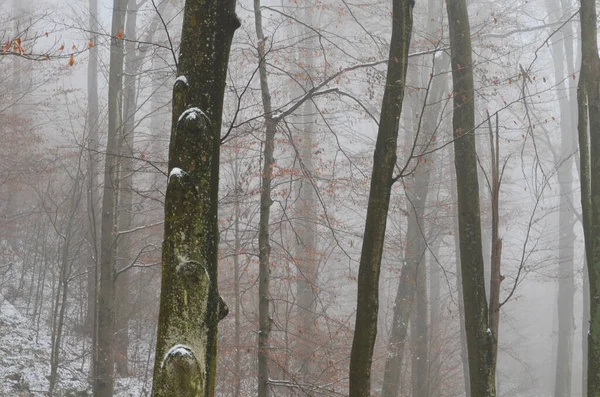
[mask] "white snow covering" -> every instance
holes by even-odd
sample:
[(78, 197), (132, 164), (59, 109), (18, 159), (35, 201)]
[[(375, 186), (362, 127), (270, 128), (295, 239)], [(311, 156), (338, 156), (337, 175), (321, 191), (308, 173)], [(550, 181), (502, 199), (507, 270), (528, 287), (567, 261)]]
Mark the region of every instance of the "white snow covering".
[(189, 108), (182, 113), (178, 119), (178, 123), (185, 119), (187, 121), (193, 121), (197, 119), (199, 115), (201, 115), (207, 118), (206, 114), (200, 109), (196, 107), (191, 107), (193, 108)]
[(169, 182), (171, 178), (171, 177), (180, 178), (183, 176), (184, 172), (183, 170), (177, 167), (174, 167), (169, 174), (168, 179)]
[[(0, 295), (0, 396), (12, 396), (47, 397), (49, 385), (51, 346), (50, 332), (42, 320), (39, 331), (36, 336), (36, 325), (23, 315), (19, 310)], [(58, 370), (59, 374), (59, 383), (57, 387), (56, 395), (62, 395), (67, 392), (72, 394), (86, 392), (91, 395), (87, 365), (90, 361), (86, 359), (86, 365), (82, 372), (80, 359), (70, 355), (69, 351), (81, 343), (70, 338), (65, 338), (62, 344), (61, 362)], [(149, 395), (149, 385), (144, 386), (144, 382), (140, 379), (133, 377), (115, 379), (115, 397), (141, 397)]]
[(283, 114), (281, 111), (274, 111), (271, 118), (274, 120), (280, 120)]
[(185, 86), (189, 86), (187, 78), (185, 75), (181, 75), (180, 77), (179, 75), (175, 81), (175, 85), (178, 82), (182, 82)]
[(185, 345), (181, 344), (177, 344), (169, 349), (164, 356), (164, 357), (161, 363), (161, 369), (168, 358), (171, 357), (187, 357), (194, 358), (191, 348)]

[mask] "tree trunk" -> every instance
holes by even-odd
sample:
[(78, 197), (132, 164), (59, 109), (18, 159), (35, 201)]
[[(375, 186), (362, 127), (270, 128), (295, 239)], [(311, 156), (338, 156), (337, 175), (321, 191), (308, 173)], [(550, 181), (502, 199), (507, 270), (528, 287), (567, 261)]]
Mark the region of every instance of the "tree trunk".
[[(298, 333), (299, 342), (296, 348), (296, 353), (299, 363), (299, 371), (305, 384), (310, 384), (315, 380), (314, 365), (315, 360), (313, 353), (317, 347), (315, 339), (318, 267), (316, 234), (317, 230), (315, 200), (315, 195), (312, 176), (314, 151), (313, 143), (317, 132), (316, 118), (318, 114), (315, 106), (312, 100), (306, 100), (302, 106), (300, 115), (297, 119), (300, 124), (296, 130), (300, 132), (293, 139), (297, 149), (296, 161), (300, 176), (297, 183), (299, 199), (295, 208), (296, 252), (295, 260), (297, 268), (296, 285), (297, 289)], [(296, 71), (300, 76), (317, 71), (314, 52), (318, 49), (315, 33), (307, 27), (315, 25), (313, 20), (314, 8), (305, 6), (301, 14), (302, 23), (295, 33), (298, 37), (303, 37), (303, 46), (296, 51), (296, 56), (303, 66)], [(312, 87), (308, 76), (293, 82), (292, 96), (296, 98), (301, 96)], [(313, 75), (309, 78), (318, 77)]]
[(440, 376), (442, 363), (441, 358), (441, 354), (442, 344), (440, 332), (443, 326), (442, 322), (441, 291), (441, 287), (442, 271), (438, 262), (439, 255), (442, 237), (433, 235), (435, 239), (432, 243), (431, 250), (428, 261), (430, 274), (429, 283), (430, 298), (429, 299), (429, 316), (430, 320), (429, 333), (429, 391), (428, 396), (438, 396), (443, 389), (442, 380)]
[(460, 327), (460, 340), (461, 344), (460, 353), (461, 361), (463, 369), (463, 378), (466, 397), (471, 397), (470, 386), (470, 381), (469, 366), (467, 348), (467, 341), (465, 325), (465, 317), (463, 291), (462, 274), (460, 262), (460, 244), (459, 237), (458, 214), (458, 205), (455, 176), (453, 172), (450, 190), (453, 204), (455, 204), (453, 228), (455, 264), (456, 268), (456, 285), (458, 293), (458, 308)]
[[(420, 157), (414, 176), (414, 182), (407, 190), (409, 221), (408, 219), (406, 250), (406, 262), (402, 269), (394, 306), (394, 313), (388, 346), (388, 353), (385, 366), (382, 397), (398, 397), (404, 349), (412, 304), (415, 297), (415, 292), (420, 288), (416, 311), (422, 310), (412, 318), (420, 324), (415, 329), (421, 336), (417, 355), (420, 359), (414, 361), (415, 366), (414, 391), (420, 396), (426, 393), (428, 380), (427, 371), (427, 293), (424, 255), (426, 251), (425, 228), (422, 218), (429, 190), (429, 182), (433, 155)], [(426, 113), (423, 118), (421, 137), (415, 149), (415, 153), (426, 150), (436, 130), (441, 108), (441, 98), (446, 88), (445, 77), (437, 75), (444, 69), (444, 62), (438, 62), (434, 67), (434, 76), (430, 82), (425, 83), (431, 87), (429, 105), (424, 107), (422, 103), (417, 103), (412, 109), (423, 109)], [(430, 79), (431, 68), (427, 70), (425, 79)], [(412, 126), (415, 131), (419, 128), (418, 122)], [(409, 144), (411, 148), (414, 144), (414, 137)], [(419, 117), (409, 117), (413, 120), (419, 120)]]
[(474, 88), (470, 32), (466, 0), (450, 0), (446, 3), (447, 7), (450, 35), (454, 104), (453, 123), (458, 209), (460, 256), (462, 274), (463, 296), (470, 376), (470, 388), (472, 396), (483, 397), (495, 397), (495, 358), (493, 352), (494, 336), (489, 328), (488, 308), (485, 289), (484, 265), (482, 247), (478, 180), (475, 137), (474, 132)]
[[(558, 263), (558, 293), (557, 297), (558, 323), (554, 393), (554, 397), (567, 397), (571, 396), (574, 320), (573, 316), (575, 287), (574, 282), (574, 270), (573, 266), (575, 237), (574, 228), (573, 187), (572, 167), (576, 136), (573, 132), (575, 126), (572, 117), (572, 110), (571, 101), (576, 102), (571, 96), (571, 80), (567, 77), (573, 74), (573, 38), (570, 22), (557, 32), (557, 37), (552, 44), (552, 53), (554, 64), (554, 78), (557, 83), (562, 81), (564, 83), (556, 86), (556, 93), (558, 98), (560, 110), (560, 127), (562, 136), (560, 154), (555, 160), (557, 166), (560, 192), (559, 216)], [(546, 0), (546, 5), (549, 15), (549, 22), (557, 22), (557, 15), (562, 15), (569, 10), (562, 7), (559, 1)], [(565, 71), (565, 60), (567, 64)]]
[(111, 33), (111, 48), (109, 72), (108, 113), (108, 133), (105, 165), (102, 210), (100, 253), (100, 281), (98, 295), (97, 339), (95, 344), (93, 388), (95, 397), (112, 397), (114, 380), (114, 349), (115, 303), (115, 273), (117, 245), (118, 159), (120, 151), (122, 131), (122, 87), (124, 52), (122, 39), (128, 0), (114, 0)]
[[(137, 104), (136, 97), (136, 84), (137, 76), (136, 63), (137, 59), (136, 48), (137, 34), (136, 36), (138, 5), (132, 2), (128, 8), (125, 32), (126, 41), (124, 62), (125, 72), (123, 80), (123, 141), (121, 145), (121, 157), (119, 163), (119, 194), (118, 231), (130, 230), (133, 216), (132, 196), (133, 192), (133, 166), (135, 117)], [(129, 376), (128, 365), (129, 332), (130, 300), (129, 292), (130, 284), (130, 271), (117, 275), (116, 286), (116, 296), (119, 303), (116, 310), (115, 329), (115, 356), (116, 370), (119, 375), (125, 377)], [(133, 257), (131, 244), (132, 240), (129, 233), (119, 236), (118, 253), (119, 260), (118, 268), (125, 268)]]
[(358, 286), (357, 307), (353, 341), (351, 352), (349, 380), (350, 388), (349, 393), (350, 397), (370, 397), (371, 387), (371, 366), (377, 330), (380, 267), (382, 256), (391, 190), (394, 181), (393, 173), (396, 163), (397, 139), (406, 79), (408, 55), (412, 30), (412, 15), (414, 2), (410, 0), (394, 0), (392, 14), (393, 21), (387, 74), (374, 157), (367, 212), (358, 277)]
[(580, 170), (582, 214), (589, 282), (590, 327), (588, 335), (588, 341), (587, 396), (592, 397), (600, 397), (600, 61), (597, 45), (597, 16), (595, 0), (581, 0), (580, 17), (582, 62), (577, 97), (578, 101), (578, 125), (580, 157)]
[(239, 177), (240, 172), (239, 167), (240, 161), (237, 157), (236, 152), (234, 179), (235, 186), (234, 219), (234, 246), (235, 250), (234, 261), (234, 281), (235, 317), (234, 321), (235, 325), (235, 334), (234, 338), (235, 350), (234, 387), (234, 397), (240, 397), (241, 391), (241, 379), (242, 375), (241, 370), (241, 305), (240, 282), (240, 270), (239, 257), (241, 249), (240, 228), (240, 209), (241, 191)]
[(87, 73), (87, 111), (86, 124), (88, 153), (87, 154), (87, 209), (88, 225), (86, 233), (88, 242), (90, 247), (86, 274), (87, 284), (87, 306), (85, 328), (95, 333), (98, 274), (97, 220), (98, 212), (97, 204), (98, 190), (98, 172), (97, 165), (99, 158), (98, 154), (99, 144), (99, 128), (98, 124), (99, 113), (97, 79), (98, 59), (97, 38), (95, 34), (98, 30), (98, 9), (97, 0), (89, 0), (89, 29), (91, 33), (90, 41), (94, 44), (89, 50), (89, 55)]
[(52, 334), (51, 367), (49, 391), (49, 396), (53, 396), (55, 388), (58, 383), (58, 370), (60, 355), (60, 349), (62, 338), (67, 302), (71, 262), (69, 257), (72, 244), (74, 223), (74, 218), (78, 208), (81, 196), (80, 181), (79, 171), (75, 176), (67, 216), (67, 224), (61, 250), (59, 287), (58, 286), (55, 308), (55, 317), (54, 326)]
[(277, 122), (272, 116), (271, 97), (268, 81), (266, 65), (265, 37), (262, 26), (261, 0), (254, 0), (255, 26), (258, 40), (259, 70), (263, 108), (265, 115), (265, 124), (266, 132), (263, 153), (263, 167), (261, 185), (259, 231), (259, 324), (258, 347), (258, 397), (266, 397), (270, 396), (269, 383), (269, 340), (271, 328), (271, 321), (269, 309), (270, 255), (271, 250), (269, 233), (271, 198), (271, 185), (274, 162), (274, 147)]
[(220, 137), (223, 103), (229, 53), (234, 32), (241, 25), (235, 14), (235, 1), (199, 0), (186, 0), (184, 9), (181, 48), (178, 63), (178, 76), (173, 89), (173, 109), (171, 139), (169, 150), (169, 177), (165, 199), (165, 227), (162, 257), (162, 282), (154, 373), (153, 397), (208, 397), (214, 395), (215, 384), (218, 322), (227, 315), (228, 308), (218, 294), (218, 200)]

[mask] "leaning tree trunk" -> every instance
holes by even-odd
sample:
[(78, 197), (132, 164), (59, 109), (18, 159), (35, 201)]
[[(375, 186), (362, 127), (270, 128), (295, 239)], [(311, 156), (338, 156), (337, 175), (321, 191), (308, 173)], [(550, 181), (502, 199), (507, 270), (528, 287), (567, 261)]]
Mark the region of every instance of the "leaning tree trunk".
[(356, 317), (350, 363), (349, 396), (354, 397), (363, 397), (370, 396), (371, 382), (371, 367), (374, 347), (377, 331), (377, 323), (379, 304), (379, 278), (391, 190), (394, 181), (393, 172), (396, 165), (398, 130), (405, 88), (408, 54), (412, 30), (414, 0), (394, 0), (392, 14), (393, 21), (387, 74), (374, 157), (366, 221), (359, 268), (357, 306)]
[(460, 257), (463, 286), (463, 295), (470, 376), (471, 395), (479, 397), (495, 397), (495, 358), (493, 352), (494, 336), (489, 329), (488, 309), (486, 297), (481, 231), (477, 156), (474, 131), (474, 90), (471, 43), (467, 6), (465, 0), (449, 0), (446, 2), (449, 22), (454, 103), (453, 123), (459, 226)]
[(578, 103), (578, 128), (580, 156), (580, 170), (582, 214), (589, 282), (589, 288), (590, 326), (588, 334), (588, 366), (587, 393), (588, 397), (600, 397), (600, 391), (600, 59), (598, 54), (596, 5), (594, 0), (581, 0), (580, 14), (582, 63), (577, 95)]
[(111, 46), (109, 74), (108, 131), (104, 177), (104, 186), (102, 206), (100, 254), (100, 281), (98, 293), (98, 301), (97, 338), (94, 348), (94, 365), (93, 388), (95, 397), (112, 397), (114, 380), (114, 352), (113, 348), (114, 336), (115, 308), (115, 274), (117, 238), (117, 227), (118, 155), (120, 150), (122, 130), (122, 124), (121, 111), (124, 50), (122, 39), (128, 0), (114, 0), (111, 33)]
[(228, 309), (219, 295), (217, 283), (218, 265), (218, 206), (220, 134), (229, 52), (234, 32), (241, 25), (235, 14), (235, 0), (186, 0), (185, 5), (178, 68), (178, 76), (173, 89), (173, 109), (171, 139), (169, 150), (169, 176), (165, 201), (165, 227), (162, 258), (162, 283), (154, 374), (153, 397), (213, 397), (215, 384), (218, 322), (226, 316)]
[[(399, 395), (399, 387), (401, 379), (403, 357), (408, 328), (410, 312), (417, 288), (421, 288), (420, 303), (421, 311), (425, 305), (424, 313), (419, 313), (413, 318), (420, 322), (421, 336), (418, 356), (422, 356), (417, 361), (423, 360), (427, 364), (427, 347), (426, 282), (424, 257), (426, 250), (426, 242), (424, 238), (425, 227), (423, 217), (428, 193), (433, 154), (420, 158), (412, 180), (412, 186), (407, 191), (409, 217), (407, 230), (406, 253), (406, 264), (402, 268), (394, 305), (393, 317), (384, 372), (384, 379), (382, 397), (395, 397)], [(430, 105), (425, 106), (421, 103), (417, 104), (416, 108), (424, 109), (425, 113), (423, 119), (421, 138), (415, 149), (416, 153), (427, 151), (429, 143), (435, 133), (441, 109), (441, 100), (446, 88), (445, 76), (441, 74), (444, 67), (443, 62), (438, 62), (434, 67), (434, 76), (430, 82), (425, 84), (431, 86), (431, 92), (428, 101)], [(419, 368), (415, 370), (413, 386), (418, 394), (425, 393), (427, 383), (426, 366), (415, 362)], [(431, 69), (424, 73), (429, 80)], [(408, 139), (412, 148), (414, 138)], [(420, 127), (416, 123), (412, 127), (416, 130)], [(419, 117), (411, 117), (408, 119), (419, 120)]]

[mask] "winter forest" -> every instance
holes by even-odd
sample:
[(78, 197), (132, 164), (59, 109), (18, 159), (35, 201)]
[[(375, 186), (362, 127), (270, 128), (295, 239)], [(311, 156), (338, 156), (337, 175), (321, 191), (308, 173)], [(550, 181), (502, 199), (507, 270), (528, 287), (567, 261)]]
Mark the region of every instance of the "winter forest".
[(123, 397), (371, 397), (600, 397), (600, 65), (596, 0), (0, 0), (0, 396)]

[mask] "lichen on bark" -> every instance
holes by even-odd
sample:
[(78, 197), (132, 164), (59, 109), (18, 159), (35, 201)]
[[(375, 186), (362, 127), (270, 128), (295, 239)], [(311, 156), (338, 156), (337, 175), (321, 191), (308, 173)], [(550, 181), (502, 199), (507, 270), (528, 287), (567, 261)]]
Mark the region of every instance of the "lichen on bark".
[[(165, 200), (165, 229), (162, 257), (162, 284), (154, 375), (153, 396), (207, 397), (214, 395), (217, 329), (218, 322), (227, 314), (227, 307), (219, 295), (217, 286), (218, 244), (217, 204), (218, 200), (220, 140), (221, 118), (229, 52), (233, 35), (239, 24), (235, 14), (235, 1), (199, 0), (186, 0), (182, 36), (177, 75), (186, 77), (186, 85), (179, 80), (174, 84), (171, 140), (169, 150), (169, 178)], [(179, 345), (187, 354), (166, 354)]]

